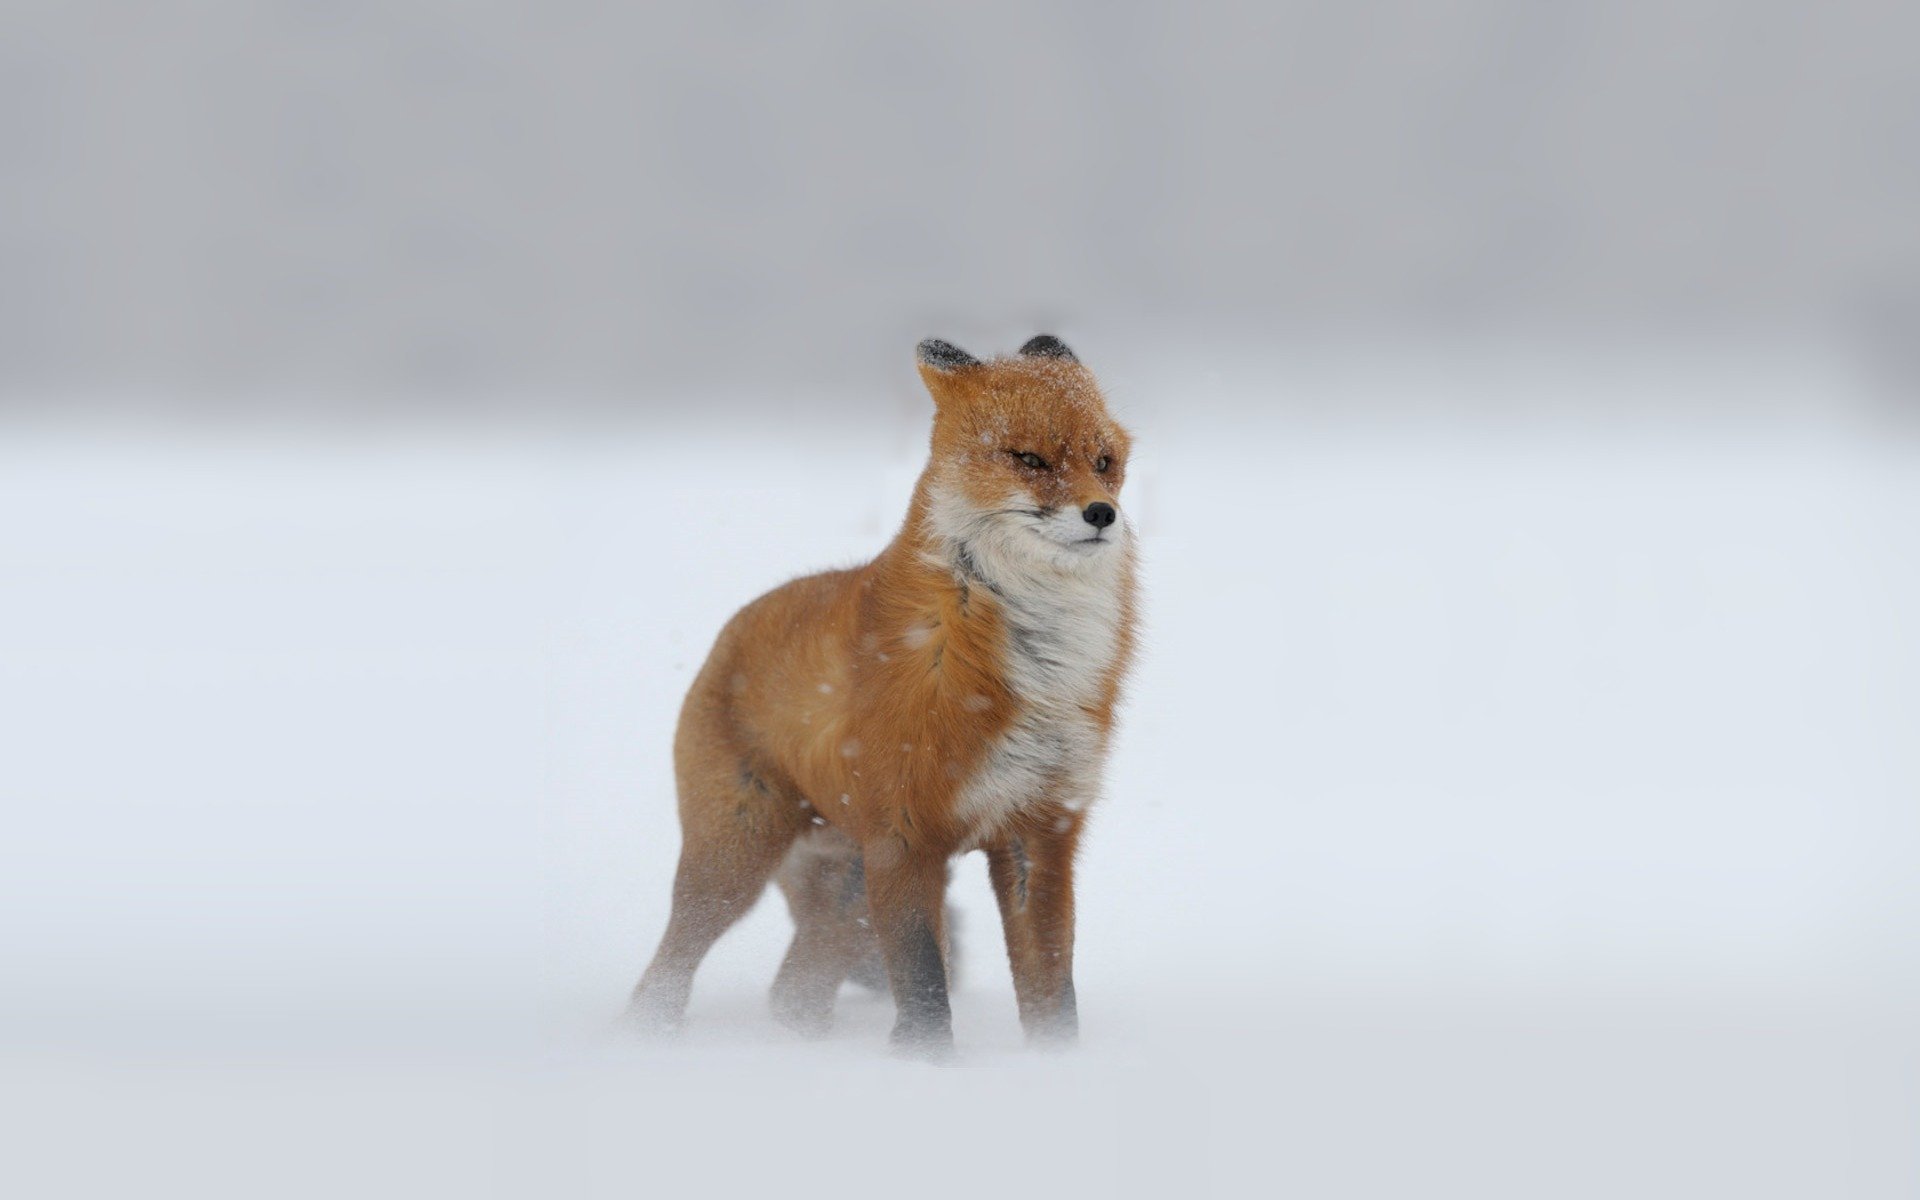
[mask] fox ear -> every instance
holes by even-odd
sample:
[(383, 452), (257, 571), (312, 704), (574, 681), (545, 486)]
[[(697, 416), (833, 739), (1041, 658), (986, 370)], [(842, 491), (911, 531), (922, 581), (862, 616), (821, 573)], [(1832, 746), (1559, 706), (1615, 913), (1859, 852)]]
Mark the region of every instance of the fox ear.
[(946, 341), (934, 337), (920, 341), (916, 348), (917, 361), (923, 367), (944, 371), (979, 365), (979, 361), (966, 351)]
[(1025, 357), (1048, 358), (1077, 363), (1078, 359), (1068, 346), (1058, 338), (1049, 334), (1042, 334), (1034, 337), (1021, 346), (1019, 353)]

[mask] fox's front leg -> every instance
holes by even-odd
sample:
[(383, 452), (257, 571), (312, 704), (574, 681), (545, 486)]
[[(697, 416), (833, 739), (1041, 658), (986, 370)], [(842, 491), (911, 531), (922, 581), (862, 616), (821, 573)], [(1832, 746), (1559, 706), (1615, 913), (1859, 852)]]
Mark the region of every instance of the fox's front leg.
[(988, 849), (989, 871), (1001, 913), (1022, 1024), (1032, 1042), (1061, 1045), (1074, 1043), (1078, 1034), (1077, 1004), (1073, 979), (1074, 917), (1073, 863), (1082, 824), (1080, 814), (1060, 808), (1047, 810)]
[(948, 856), (909, 846), (899, 835), (887, 834), (865, 845), (863, 852), (870, 913), (881, 944), (898, 1013), (891, 1043), (901, 1051), (936, 1058), (946, 1056), (953, 1044), (948, 982), (941, 948), (945, 943), (944, 914)]

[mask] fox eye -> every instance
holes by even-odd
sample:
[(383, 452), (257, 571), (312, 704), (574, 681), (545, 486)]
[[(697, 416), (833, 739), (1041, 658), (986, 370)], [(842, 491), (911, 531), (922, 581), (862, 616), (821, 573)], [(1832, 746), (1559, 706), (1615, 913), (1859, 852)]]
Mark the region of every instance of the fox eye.
[(1094, 464), (1094, 468), (1097, 473), (1105, 473), (1111, 465), (1109, 457), (1105, 455), (1097, 457)]
[(1046, 469), (1048, 464), (1036, 454), (1029, 452), (1012, 452), (1024, 465), (1031, 469), (1040, 470)]

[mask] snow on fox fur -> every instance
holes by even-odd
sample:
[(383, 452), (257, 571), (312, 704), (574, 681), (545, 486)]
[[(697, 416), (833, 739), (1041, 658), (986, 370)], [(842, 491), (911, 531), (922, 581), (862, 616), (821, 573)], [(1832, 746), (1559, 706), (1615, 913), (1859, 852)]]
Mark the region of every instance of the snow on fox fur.
[(892, 1041), (903, 1050), (937, 1057), (952, 1046), (944, 907), (950, 859), (973, 848), (985, 851), (1003, 923), (1022, 1022), (1032, 1040), (1069, 1041), (1075, 1037), (1073, 860), (1089, 807), (1096, 796), (1135, 635), (1134, 539), (1119, 503), (1130, 447), (1091, 374), (1058, 338), (1040, 335), (1013, 356), (984, 361), (932, 338), (918, 345), (919, 372), (935, 403), (930, 457), (896, 538), (867, 566), (797, 578), (750, 603), (725, 626), (685, 700), (674, 746), (683, 841), (667, 932), (632, 997), (631, 1014), (646, 1028), (672, 1028), (683, 1018), (695, 969), (717, 938), (751, 907), (771, 878), (779, 880), (797, 927), (772, 991), (776, 1016), (805, 1033), (827, 1030), (839, 985), (878, 948), (898, 1011)]

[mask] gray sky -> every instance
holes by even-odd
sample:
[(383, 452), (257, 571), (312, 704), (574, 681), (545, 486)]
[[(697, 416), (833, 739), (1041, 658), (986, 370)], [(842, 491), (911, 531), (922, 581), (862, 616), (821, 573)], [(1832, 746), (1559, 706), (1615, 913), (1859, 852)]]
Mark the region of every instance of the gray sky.
[(829, 5), (390, 3), (15, 3), (0, 45), (0, 391), (9, 404), (77, 392), (192, 395), (391, 393), (651, 397), (669, 385), (860, 384), (900, 374), (919, 335), (995, 340), (1046, 327), (1118, 341), (1221, 327), (1245, 338), (1324, 328), (1830, 331), (1870, 325), (1909, 332), (1920, 300), (1920, 21), (1891, 4), (1427, 5)]

